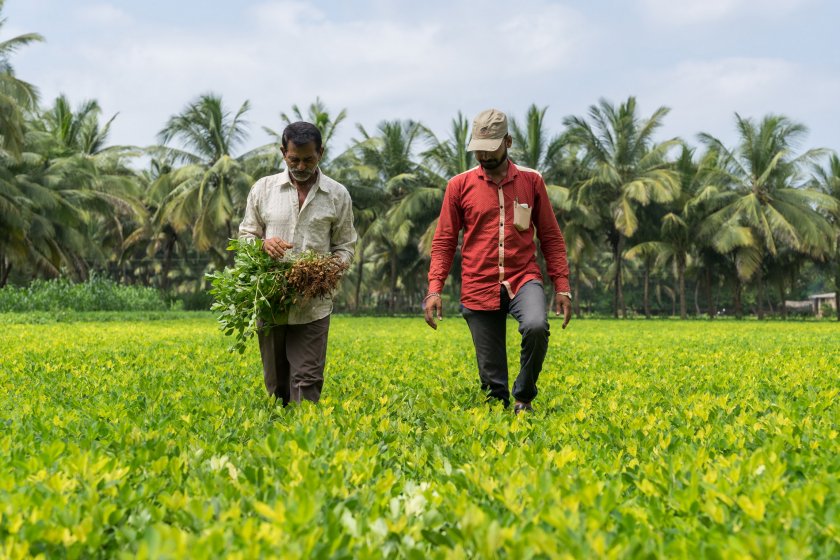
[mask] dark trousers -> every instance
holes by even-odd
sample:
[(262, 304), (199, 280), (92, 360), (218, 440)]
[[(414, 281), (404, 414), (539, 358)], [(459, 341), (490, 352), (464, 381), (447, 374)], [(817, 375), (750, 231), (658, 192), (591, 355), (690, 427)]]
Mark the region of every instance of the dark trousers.
[(286, 405), (291, 401), (299, 402), (303, 399), (318, 403), (324, 381), (324, 373), (330, 316), (305, 324), (276, 326), (258, 335), (259, 344), (263, 367), (265, 386), (269, 393), (274, 395)]
[(519, 373), (514, 383), (512, 394), (515, 399), (524, 402), (531, 402), (537, 395), (536, 384), (548, 349), (549, 329), (545, 296), (541, 284), (534, 280), (523, 285), (511, 301), (506, 290), (502, 285), (500, 297), (501, 309), (496, 311), (480, 311), (464, 308), (463, 313), (471, 332), (475, 348), (481, 386), (488, 396), (502, 401), (508, 407), (510, 398), (506, 346), (506, 317), (509, 312), (519, 323), (519, 331), (522, 337), (521, 344)]

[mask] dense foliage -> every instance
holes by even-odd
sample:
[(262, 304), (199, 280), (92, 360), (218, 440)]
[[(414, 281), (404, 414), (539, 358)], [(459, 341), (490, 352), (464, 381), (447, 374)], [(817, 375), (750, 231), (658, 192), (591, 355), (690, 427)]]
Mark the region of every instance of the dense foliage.
[(131, 285), (120, 285), (111, 279), (95, 276), (82, 283), (75, 283), (66, 278), (49, 280), (35, 280), (26, 287), (16, 287), (8, 286), (0, 291), (0, 313), (13, 312), (98, 311), (159, 311), (170, 309), (158, 290), (151, 287)]
[[(468, 330), (459, 317), (446, 318), (435, 333), (418, 319), (333, 319), (323, 402), (276, 408), (265, 394), (256, 344), (243, 355), (226, 353), (226, 341), (209, 317), (192, 320), (75, 324), (71, 334), (65, 325), (4, 325), (0, 356), (0, 558), (220, 557), (349, 558), (837, 558), (840, 552), (837, 529), (840, 506), (840, 354), (835, 323), (585, 321), (561, 331), (553, 320), (551, 343), (534, 415), (522, 418), (482, 403)], [(508, 350), (513, 364), (518, 346), (514, 321), (509, 323)]]
[(304, 304), (313, 298), (330, 297), (348, 266), (340, 258), (311, 251), (297, 253), (289, 251), (282, 259), (274, 259), (262, 249), (262, 239), (245, 240), (231, 239), (227, 249), (236, 253), (233, 266), (206, 276), (212, 285), (210, 292), (215, 300), (210, 309), (219, 314), (218, 320), (222, 331), (235, 338), (231, 349), (243, 353), (248, 340), (260, 330), (287, 323), (291, 306)]

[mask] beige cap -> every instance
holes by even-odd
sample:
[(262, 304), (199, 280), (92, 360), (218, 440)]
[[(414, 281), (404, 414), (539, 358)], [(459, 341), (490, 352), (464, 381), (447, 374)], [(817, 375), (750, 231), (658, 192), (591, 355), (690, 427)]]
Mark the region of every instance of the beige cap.
[(472, 135), (469, 143), (467, 147), (467, 151), (493, 151), (497, 150), (508, 133), (508, 127), (507, 118), (505, 114), (495, 109), (488, 109), (477, 115), (473, 122)]

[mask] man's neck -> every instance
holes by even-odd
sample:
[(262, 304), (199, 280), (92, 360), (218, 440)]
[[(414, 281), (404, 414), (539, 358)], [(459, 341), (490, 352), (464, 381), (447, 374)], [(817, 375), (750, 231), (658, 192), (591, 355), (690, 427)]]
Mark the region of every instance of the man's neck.
[(507, 176), (510, 163), (510, 159), (507, 159), (495, 169), (491, 171), (485, 170), (485, 172), (490, 180), (497, 184), (501, 183), (505, 178)]
[(290, 173), (289, 178), (291, 183), (295, 186), (297, 190), (304, 193), (308, 193), (312, 186), (316, 184), (319, 175), (319, 171), (316, 171), (310, 179), (304, 182), (297, 181)]

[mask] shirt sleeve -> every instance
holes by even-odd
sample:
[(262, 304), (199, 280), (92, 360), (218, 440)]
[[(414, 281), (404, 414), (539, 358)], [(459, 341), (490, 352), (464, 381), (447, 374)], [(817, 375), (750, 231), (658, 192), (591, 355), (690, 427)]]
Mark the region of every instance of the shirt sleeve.
[(452, 264), (457, 246), (459, 234), (463, 224), (462, 212), (460, 206), (460, 185), (453, 179), (447, 186), (438, 222), (432, 243), (431, 252), (431, 264), (428, 278), (429, 284), (429, 292), (441, 293)]
[(246, 205), (245, 215), (239, 227), (239, 238), (245, 240), (251, 240), (255, 238), (264, 238), (265, 230), (265, 225), (260, 216), (258, 205), (259, 197), (259, 193), (261, 190), (261, 180), (253, 185), (248, 195)]
[(357, 240), (357, 235), (353, 225), (354, 221), (352, 209), (352, 201), (349, 193), (343, 188), (336, 204), (337, 219), (334, 226), (331, 230), (330, 241), (330, 252), (338, 256), (345, 262), (349, 264), (353, 260), (355, 244)]
[(546, 187), (542, 177), (537, 175), (535, 187), (535, 203), (537, 234), (540, 242), (540, 246), (546, 261), (547, 270), (556, 291), (570, 292), (569, 271), (565, 241), (548, 197)]

